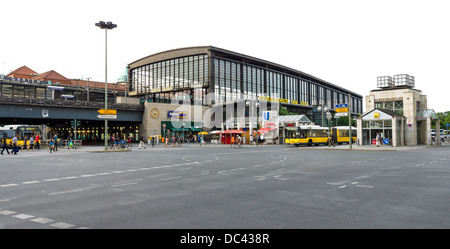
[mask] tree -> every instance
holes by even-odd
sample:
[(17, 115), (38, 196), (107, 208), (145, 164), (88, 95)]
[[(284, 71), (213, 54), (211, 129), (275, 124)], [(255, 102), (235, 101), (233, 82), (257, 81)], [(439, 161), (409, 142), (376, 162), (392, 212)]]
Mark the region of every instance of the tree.
[[(443, 112), (437, 113), (438, 119), (439, 117), (440, 125), (440, 129), (442, 129), (446, 130), (447, 128), (446, 124), (449, 123), (450, 125), (450, 111), (446, 111), (448, 112)], [(434, 130), (436, 127), (436, 122), (434, 121), (432, 126), (433, 126)], [(450, 130), (450, 127), (449, 128)]]
[(293, 113), (289, 111), (286, 107), (282, 107), (280, 104), (279, 114), (280, 116), (293, 115), (298, 115), (295, 113)]
[[(348, 116), (343, 116), (339, 117), (337, 121), (337, 125), (335, 126), (349, 126), (349, 120)], [(352, 119), (352, 126), (356, 127), (357, 123), (356, 120)]]

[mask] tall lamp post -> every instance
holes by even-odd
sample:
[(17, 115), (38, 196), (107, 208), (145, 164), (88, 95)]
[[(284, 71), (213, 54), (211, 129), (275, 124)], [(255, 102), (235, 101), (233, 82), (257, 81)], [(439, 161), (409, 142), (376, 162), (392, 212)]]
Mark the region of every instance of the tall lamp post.
[(324, 106), (323, 107), (323, 103), (322, 105), (317, 107), (317, 110), (320, 111), (321, 111), (321, 117), (322, 125), (320, 126), (324, 127), (324, 112), (328, 112), (328, 107)]
[[(112, 23), (113, 22), (107, 22), (101, 21), (99, 22), (94, 25), (102, 29), (105, 29), (105, 109), (108, 109), (108, 95), (107, 76), (107, 30), (109, 29), (113, 29), (117, 27), (117, 25)], [(105, 126), (104, 130), (105, 134), (104, 133), (105, 141), (105, 150), (108, 150), (108, 121), (109, 120), (105, 119)]]

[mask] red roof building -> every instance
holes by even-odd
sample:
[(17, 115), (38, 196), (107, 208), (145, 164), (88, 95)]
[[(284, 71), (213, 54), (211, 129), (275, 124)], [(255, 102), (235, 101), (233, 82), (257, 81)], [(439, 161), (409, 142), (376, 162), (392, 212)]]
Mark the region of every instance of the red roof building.
[[(26, 66), (23, 66), (19, 68), (6, 75), (8, 77), (31, 79), (43, 81), (50, 81), (53, 83), (59, 83), (63, 85), (67, 85), (84, 87), (88, 87), (91, 89), (95, 88), (100, 89), (105, 89), (105, 82), (90, 81), (77, 79), (70, 79), (57, 72), (53, 70), (45, 72), (46, 73), (39, 74), (33, 70)], [(125, 91), (125, 84), (120, 84), (108, 83), (108, 90)]]

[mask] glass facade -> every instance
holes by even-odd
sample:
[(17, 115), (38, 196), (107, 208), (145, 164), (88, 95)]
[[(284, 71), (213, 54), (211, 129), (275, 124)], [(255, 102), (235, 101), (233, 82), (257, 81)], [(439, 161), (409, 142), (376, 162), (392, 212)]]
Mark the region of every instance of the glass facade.
[(186, 57), (172, 59), (153, 63), (136, 68), (131, 71), (131, 79), (130, 92), (135, 92), (136, 95), (145, 95), (150, 101), (164, 103), (174, 103), (171, 101), (177, 101), (187, 103), (186, 101), (196, 105), (207, 105), (206, 94), (206, 87), (208, 86), (209, 64), (207, 55), (195, 55)]
[[(217, 54), (212, 46), (207, 53), (151, 62), (145, 65), (140, 65), (130, 70), (130, 94), (144, 98), (151, 102), (170, 103), (189, 103), (195, 105), (223, 104), (243, 100), (253, 100), (274, 101), (295, 106), (304, 106), (308, 107), (324, 105), (333, 110), (337, 104), (349, 104), (352, 110), (353, 113), (362, 113), (362, 97), (352, 94), (350, 104), (348, 98), (348, 91), (331, 84), (293, 70), (285, 70), (281, 67), (275, 66), (269, 66), (263, 61), (253, 58), (247, 60), (245, 56), (233, 54), (233, 52), (220, 50)], [(214, 99), (205, 99), (209, 96)]]
[(405, 114), (404, 113), (403, 105), (403, 101), (399, 100), (400, 101), (391, 101), (379, 102), (375, 102), (375, 108), (382, 109), (387, 109), (395, 112), (401, 115)]

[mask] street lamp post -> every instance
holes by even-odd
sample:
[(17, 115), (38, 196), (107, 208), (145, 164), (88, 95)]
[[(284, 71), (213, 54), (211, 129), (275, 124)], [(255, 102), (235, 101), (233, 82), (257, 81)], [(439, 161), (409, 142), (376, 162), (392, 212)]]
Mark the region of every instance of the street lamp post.
[(323, 107), (323, 103), (322, 105), (317, 107), (317, 110), (320, 111), (321, 111), (321, 117), (322, 125), (320, 126), (324, 127), (324, 112), (328, 112), (328, 107), (324, 106)]
[[(107, 30), (109, 29), (113, 29), (117, 27), (117, 25), (112, 23), (113, 22), (107, 22), (101, 21), (99, 22), (94, 25), (102, 29), (105, 29), (105, 109), (108, 109), (108, 95), (107, 76)], [(104, 138), (105, 136), (105, 150), (108, 150), (108, 121), (109, 120), (105, 119)]]
[[(259, 121), (258, 119), (259, 111), (260, 104), (258, 99), (255, 103), (253, 100), (247, 100), (245, 103), (246, 107), (248, 107), (250, 108), (249, 112), (249, 128), (253, 128), (250, 124), (251, 123), (250, 118), (250, 116), (253, 117), (253, 109), (254, 107), (256, 110), (256, 131), (258, 131)], [(253, 136), (253, 132), (252, 130), (250, 131), (252, 134)], [(253, 139), (256, 139), (255, 135)], [(250, 110), (251, 110), (252, 110), (251, 113)], [(257, 136), (257, 133), (256, 134)]]

